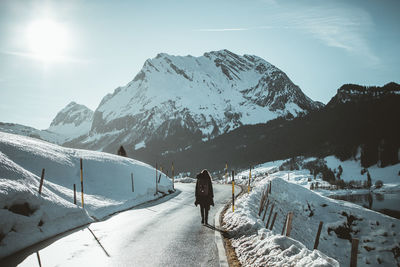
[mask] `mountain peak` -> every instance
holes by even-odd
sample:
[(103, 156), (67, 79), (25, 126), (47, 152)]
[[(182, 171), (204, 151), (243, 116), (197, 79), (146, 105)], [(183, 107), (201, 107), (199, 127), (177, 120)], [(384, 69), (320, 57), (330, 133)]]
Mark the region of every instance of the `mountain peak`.
[(181, 142), (174, 147), (183, 148), (191, 143), (212, 138), (246, 124), (254, 124), (266, 122), (277, 117), (290, 114), (294, 116), (319, 108), (319, 104), (310, 99), (288, 78), (286, 74), (262, 58), (251, 55), (238, 55), (226, 49), (204, 53), (202, 56), (178, 56), (165, 53), (159, 53), (153, 58), (146, 60), (141, 71), (125, 86), (119, 87), (103, 98), (93, 116), (92, 126), (88, 138), (71, 141), (71, 146), (81, 146), (77, 143), (83, 142), (86, 148), (107, 151), (113, 151), (120, 146), (122, 141), (129, 147), (137, 147), (140, 143), (142, 147), (152, 140), (175, 138)]
[(48, 129), (49, 131), (54, 132), (61, 135), (68, 136), (67, 140), (68, 139), (72, 139), (88, 133), (90, 129), (93, 117), (93, 111), (88, 108), (84, 105), (72, 101), (58, 113), (51, 123)]

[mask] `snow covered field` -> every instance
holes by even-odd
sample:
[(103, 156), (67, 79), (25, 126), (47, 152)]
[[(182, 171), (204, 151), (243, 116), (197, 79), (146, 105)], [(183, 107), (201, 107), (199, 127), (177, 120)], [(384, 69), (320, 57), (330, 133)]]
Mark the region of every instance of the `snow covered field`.
[[(111, 214), (159, 197), (161, 193), (155, 194), (155, 168), (138, 161), (106, 153), (65, 148), (32, 138), (0, 132), (0, 258), (51, 236), (107, 216)], [(172, 181), (163, 174), (158, 185), (158, 190), (165, 193), (172, 190)], [(80, 157), (83, 161), (84, 209), (81, 208), (80, 179)], [(41, 196), (38, 192), (42, 168), (45, 168), (45, 177)], [(76, 184), (77, 194), (77, 205), (73, 205), (73, 184)], [(132, 192), (131, 172), (134, 178), (134, 192)]]
[[(311, 176), (308, 170), (289, 171), (279, 171), (279, 167), (284, 161), (276, 161), (263, 164), (252, 170), (252, 177), (257, 176), (252, 182), (253, 190), (236, 201), (235, 213), (229, 209), (224, 218), (228, 231), (234, 232), (233, 245), (242, 264), (246, 266), (281, 266), (285, 264), (301, 266), (305, 265), (316, 266), (336, 266), (335, 258), (342, 266), (348, 266), (350, 262), (351, 238), (359, 238), (358, 255), (358, 266), (395, 266), (400, 264), (400, 220), (382, 214), (345, 201), (331, 199), (324, 196), (335, 192), (326, 190), (310, 191)], [(373, 181), (379, 177), (385, 184), (380, 192), (390, 191), (395, 193), (399, 185), (397, 181), (400, 164), (382, 169), (375, 167), (369, 168)], [(262, 216), (257, 216), (262, 192), (271, 180), (272, 190), (268, 199), (275, 204), (274, 211), (278, 213), (272, 232), (264, 228), (271, 209), (271, 203), (268, 208), (266, 219), (262, 222)], [(343, 179), (348, 180), (366, 179), (366, 175), (361, 175), (359, 165), (356, 161), (339, 162), (332, 157), (327, 157), (327, 161), (329, 168), (337, 168), (339, 164), (343, 167)], [(282, 230), (286, 214), (290, 211), (294, 213), (292, 231), (289, 238), (280, 235)], [(249, 169), (238, 174), (235, 182), (243, 184), (248, 184)], [(323, 224), (318, 250), (312, 250), (320, 220)], [(341, 192), (353, 193), (354, 190), (341, 190)]]

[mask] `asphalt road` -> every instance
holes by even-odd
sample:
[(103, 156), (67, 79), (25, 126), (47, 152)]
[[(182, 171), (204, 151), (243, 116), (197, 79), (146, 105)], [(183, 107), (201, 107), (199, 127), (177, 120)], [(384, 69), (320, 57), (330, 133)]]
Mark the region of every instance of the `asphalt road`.
[(209, 227), (202, 225), (199, 207), (194, 207), (194, 184), (176, 184), (177, 192), (172, 195), (115, 215), (104, 221), (98, 222), (66, 234), (64, 237), (59, 237), (49, 240), (13, 256), (7, 265), (32, 266), (39, 266), (37, 251), (39, 255), (42, 266), (190, 266), (219, 266), (219, 260), (215, 237), (214, 221), (216, 212), (224, 206), (231, 198), (231, 185), (213, 185), (215, 207), (211, 207), (209, 218)]

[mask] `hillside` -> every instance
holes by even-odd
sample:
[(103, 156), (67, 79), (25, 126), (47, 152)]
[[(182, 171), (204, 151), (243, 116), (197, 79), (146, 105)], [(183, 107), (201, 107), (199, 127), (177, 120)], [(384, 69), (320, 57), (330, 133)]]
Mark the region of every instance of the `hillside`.
[(242, 168), (268, 161), (283, 159), (300, 155), (321, 157), (320, 156), (334, 155), (343, 160), (352, 158), (360, 151), (362, 166), (367, 167), (377, 163), (381, 166), (391, 165), (399, 162), (398, 153), (400, 145), (400, 116), (400, 94), (390, 94), (379, 97), (370, 97), (361, 99), (357, 101), (347, 101), (343, 103), (330, 104), (318, 111), (296, 118), (279, 118), (263, 124), (251, 125), (245, 125), (229, 133), (224, 134), (206, 143), (197, 143), (183, 151), (166, 153), (160, 156), (155, 151), (163, 151), (162, 143), (151, 143), (146, 146), (154, 152), (151, 154), (145, 150), (140, 150), (132, 155), (148, 162), (156, 161), (161, 162), (175, 161), (186, 171), (195, 171), (202, 168), (208, 168), (212, 170), (223, 170), (226, 161), (235, 168)]
[[(0, 258), (18, 250), (57, 234), (104, 217), (111, 214), (159, 197), (162, 194), (155, 194), (154, 168), (148, 165), (138, 161), (105, 153), (65, 148), (36, 139), (0, 132)], [(172, 189), (172, 182), (163, 175), (158, 186), (159, 190), (166, 193)], [(83, 158), (84, 210), (81, 206), (80, 158)], [(38, 192), (42, 167), (46, 170), (41, 196)], [(74, 197), (73, 187), (75, 183), (77, 191), (77, 205), (73, 205)], [(134, 176), (134, 192), (132, 192), (131, 172)]]

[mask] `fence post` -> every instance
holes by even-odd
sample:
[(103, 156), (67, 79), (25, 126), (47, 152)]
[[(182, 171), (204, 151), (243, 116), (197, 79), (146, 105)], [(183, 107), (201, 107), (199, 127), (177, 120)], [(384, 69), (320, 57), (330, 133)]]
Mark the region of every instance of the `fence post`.
[(39, 267), (41, 267), (42, 266), (40, 257), (39, 252), (38, 250), (36, 253), (38, 261)]
[(84, 194), (83, 179), (83, 161), (81, 157), (80, 159), (80, 168), (81, 184), (81, 203), (83, 209), (84, 206)]
[(40, 183), (39, 188), (39, 195), (41, 195), (42, 188), (44, 179), (45, 171), (44, 167), (42, 170)]
[(355, 238), (353, 238), (352, 241), (351, 254), (350, 267), (356, 267), (357, 265), (357, 259), (358, 247), (359, 239)]
[(172, 177), (173, 189), (174, 191), (174, 162), (172, 162), (172, 167), (171, 171)]
[(292, 226), (293, 212), (289, 212), (288, 219), (287, 227), (286, 236), (289, 237), (291, 232)]
[(264, 213), (262, 220), (264, 222), (267, 210), (269, 206), (269, 199), (268, 199), (266, 207)]
[(269, 192), (271, 195), (272, 189), (272, 183), (270, 180), (269, 185)]
[(232, 210), (234, 213), (234, 183), (235, 185), (234, 178), (234, 171), (232, 171)]
[(76, 184), (73, 184), (74, 196), (74, 204), (76, 205), (77, 202), (76, 197)]
[(277, 216), (277, 212), (276, 211), (273, 218), (270, 228), (271, 232), (272, 230)]
[(132, 188), (132, 192), (134, 192), (134, 182), (133, 173), (131, 173), (131, 178)]
[(155, 167), (156, 171), (155, 182), (156, 188), (155, 195), (157, 195), (158, 191), (158, 185), (157, 181), (158, 177), (158, 171), (157, 162), (156, 164), (156, 169)]
[(312, 249), (317, 249), (318, 245), (319, 245), (319, 241), (320, 235), (322, 229), (323, 223), (324, 222), (320, 221), (316, 237), (314, 245), (314, 248)]
[(273, 211), (275, 203), (273, 203), (271, 209), (268, 219), (266, 225), (267, 230), (269, 225), (269, 224)]
[(264, 191), (263, 190), (262, 195), (260, 202), (260, 206), (259, 209), (258, 216), (260, 216), (265, 204), (266, 199), (268, 198), (268, 194)]
[(283, 227), (281, 235), (283, 235), (286, 227), (286, 224), (288, 215), (286, 215), (283, 225)]

